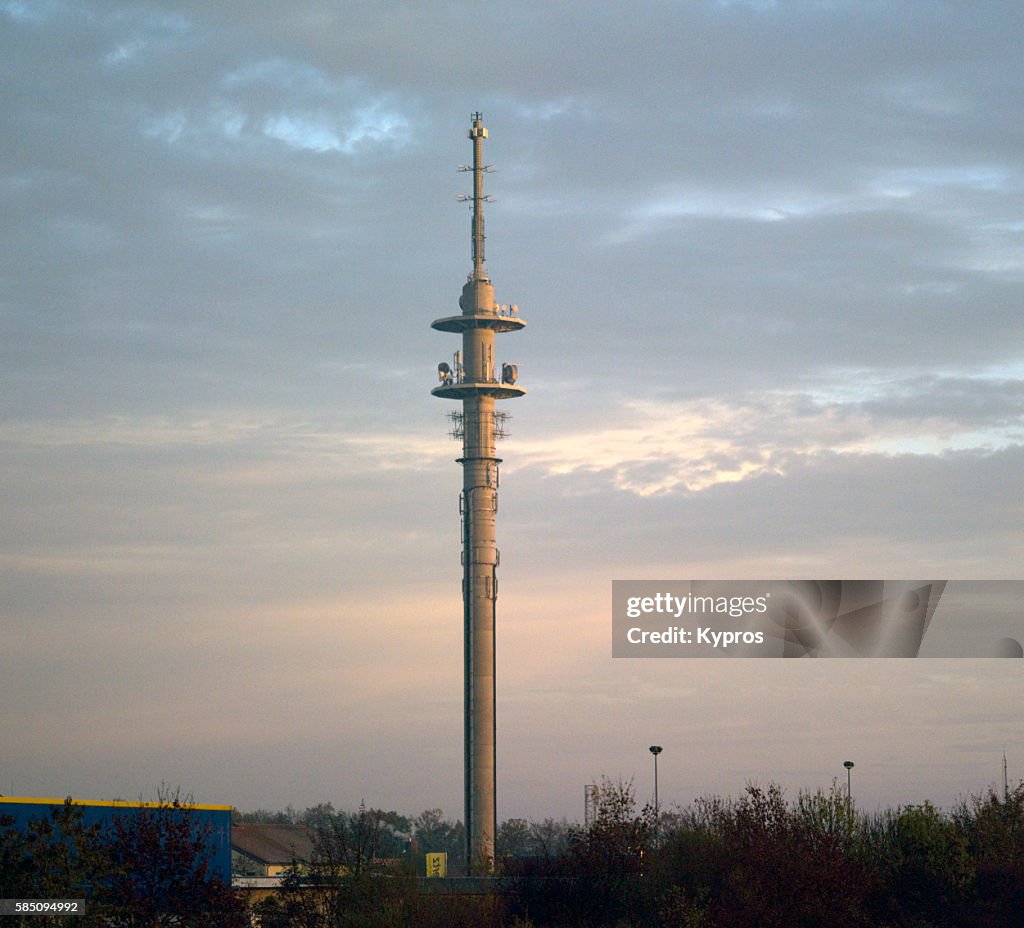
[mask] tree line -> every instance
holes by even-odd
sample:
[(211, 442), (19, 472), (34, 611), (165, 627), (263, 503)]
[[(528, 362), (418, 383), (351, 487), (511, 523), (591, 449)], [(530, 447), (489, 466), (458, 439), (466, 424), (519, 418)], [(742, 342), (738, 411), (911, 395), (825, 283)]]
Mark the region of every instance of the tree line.
[[(415, 816), (406, 816), (394, 811), (367, 808), (363, 805), (355, 812), (336, 810), (332, 803), (323, 803), (299, 811), (291, 807), (283, 811), (260, 809), (249, 812), (234, 811), (233, 820), (236, 824), (300, 824), (309, 827), (315, 835), (346, 833), (356, 836), (366, 834), (374, 856), (390, 863), (398, 862), (412, 868), (423, 876), (425, 853), (446, 852), (450, 871), (460, 874), (465, 868), (465, 831), (463, 822), (446, 818), (440, 808), (427, 809)], [(557, 820), (550, 818), (535, 822), (513, 817), (499, 824), (496, 836), (496, 855), (499, 859), (533, 857), (559, 857), (568, 851), (571, 833), (577, 826), (566, 819)]]
[(1024, 922), (1024, 786), (969, 797), (947, 811), (926, 802), (870, 814), (857, 812), (842, 789), (801, 793), (789, 801), (778, 786), (750, 785), (739, 798), (703, 797), (685, 808), (659, 811), (637, 804), (631, 782), (603, 780), (597, 789), (592, 820), (585, 827), (570, 822), (507, 820), (499, 830), (492, 893), (475, 896), (438, 895), (417, 874), (424, 853), (446, 850), (458, 866), (465, 832), (435, 808), (413, 818), (364, 806), (351, 813), (326, 804), (300, 812), (239, 814), (238, 820), (306, 824), (314, 835), (312, 860), (292, 862), (276, 895), (249, 910), (242, 898), (204, 870), (205, 837), (184, 826), (173, 803), (115, 823), (105, 831), (82, 826), (80, 812), (70, 802), (22, 832), (0, 822), (0, 898), (89, 898), (86, 917), (31, 918), (23, 923), (136, 928), (259, 925), (264, 928), (634, 928), (1019, 928)]
[[(593, 820), (585, 827), (568, 823), (507, 821), (500, 827), (495, 875), (496, 894), (486, 897), (444, 898), (425, 893), (412, 865), (398, 868), (375, 857), (376, 841), (396, 823), (390, 816), (369, 809), (308, 819), (316, 835), (314, 859), (306, 866), (291, 868), (280, 895), (261, 909), (264, 928), (320, 928), (388, 926), (519, 928), (808, 928), (1019, 928), (1024, 922), (1024, 787), (972, 796), (946, 812), (927, 802), (871, 814), (858, 813), (836, 783), (829, 791), (802, 792), (789, 802), (780, 787), (750, 785), (740, 798), (703, 797), (686, 808), (655, 813), (651, 806), (638, 807), (631, 784), (606, 780), (597, 789)], [(423, 833), (423, 851), (443, 849), (443, 834), (459, 833), (455, 823), (447, 823), (448, 832), (436, 832), (437, 846)], [(402, 835), (417, 836), (416, 820), (404, 820)], [(437, 826), (436, 810), (420, 823)]]

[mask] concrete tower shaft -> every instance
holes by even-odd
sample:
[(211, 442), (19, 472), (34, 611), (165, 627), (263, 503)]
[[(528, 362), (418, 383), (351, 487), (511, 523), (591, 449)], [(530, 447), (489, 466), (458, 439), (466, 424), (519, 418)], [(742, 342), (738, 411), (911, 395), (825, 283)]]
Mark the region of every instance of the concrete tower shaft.
[(460, 495), (463, 576), (465, 773), (465, 819), (467, 838), (467, 861), (474, 872), (489, 870), (493, 864), (496, 829), (495, 639), (498, 551), (496, 543), (496, 521), (500, 459), (496, 455), (496, 441), (500, 433), (495, 401), (523, 395), (526, 391), (517, 385), (517, 366), (495, 362), (495, 335), (524, 328), (516, 307), (499, 306), (494, 300), (494, 291), (484, 263), (483, 174), (489, 170), (482, 162), (482, 141), (488, 136), (480, 113), (474, 113), (468, 135), (473, 144), (472, 269), (459, 300), (460, 314), (435, 320), (432, 328), (462, 334), (462, 348), (454, 354), (453, 364), (442, 363), (437, 367), (441, 385), (432, 390), (433, 395), (462, 401), (462, 413), (455, 415), (457, 436), (462, 438), (463, 489)]

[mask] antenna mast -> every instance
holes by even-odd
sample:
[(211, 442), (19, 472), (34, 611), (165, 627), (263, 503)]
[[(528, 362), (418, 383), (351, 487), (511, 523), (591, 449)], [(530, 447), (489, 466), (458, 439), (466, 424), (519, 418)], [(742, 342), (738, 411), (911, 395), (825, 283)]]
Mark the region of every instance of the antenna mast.
[(483, 205), (485, 198), (483, 194), (483, 173), (487, 170), (482, 162), (482, 144), (488, 133), (482, 122), (482, 113), (476, 111), (472, 116), (472, 126), (466, 133), (473, 143), (473, 176), (474, 186), (472, 216), (472, 240), (473, 278), (480, 280), (487, 279), (485, 264), (485, 239)]

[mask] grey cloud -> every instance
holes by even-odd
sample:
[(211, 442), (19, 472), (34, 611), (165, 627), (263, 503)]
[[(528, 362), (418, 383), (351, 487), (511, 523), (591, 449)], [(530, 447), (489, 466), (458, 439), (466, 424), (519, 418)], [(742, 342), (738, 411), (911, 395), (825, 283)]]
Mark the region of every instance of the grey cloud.
[(861, 408), (882, 418), (906, 419), (932, 417), (942, 418), (965, 425), (981, 427), (991, 425), (1016, 427), (1019, 435), (1024, 427), (1024, 381), (1017, 380), (950, 377), (924, 375), (902, 383), (894, 384), (890, 394), (883, 399), (864, 402)]
[[(717, 485), (700, 493), (659, 495), (642, 498), (616, 491), (609, 473), (584, 473), (542, 478), (521, 470), (504, 482), (519, 489), (505, 491), (503, 547), (518, 560), (526, 558), (533, 572), (554, 560), (566, 571), (597, 565), (620, 580), (648, 576), (652, 564), (689, 578), (695, 564), (772, 563), (802, 566), (801, 576), (832, 569), (844, 576), (859, 577), (888, 569), (913, 572), (915, 565), (942, 565), (953, 575), (976, 576), (980, 565), (986, 575), (1021, 549), (1011, 487), (1024, 460), (1024, 451), (1018, 447), (994, 453), (963, 452), (941, 456), (821, 455), (786, 460), (784, 473)], [(999, 550), (992, 563), (983, 563), (985, 550)], [(576, 538), (592, 539), (581, 547)]]

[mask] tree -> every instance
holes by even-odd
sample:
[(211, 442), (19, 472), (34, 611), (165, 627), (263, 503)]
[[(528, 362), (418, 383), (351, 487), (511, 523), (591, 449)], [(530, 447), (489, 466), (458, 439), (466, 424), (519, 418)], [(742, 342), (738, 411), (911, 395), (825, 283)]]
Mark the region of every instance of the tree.
[(424, 854), (444, 852), (448, 855), (449, 872), (460, 869), (465, 866), (465, 830), (463, 824), (445, 819), (442, 810), (436, 808), (425, 810), (413, 820), (413, 841), (417, 858), (416, 869), (420, 873), (425, 865)]
[(573, 832), (573, 825), (563, 818), (559, 822), (549, 817), (539, 822), (530, 823), (530, 836), (533, 855), (547, 859), (552, 860), (564, 857), (569, 853), (570, 845), (570, 838)]
[(781, 788), (774, 784), (764, 788), (749, 784), (741, 799), (720, 809), (718, 826), (725, 869), (720, 875), (710, 910), (715, 921), (724, 928), (816, 928), (823, 924), (863, 925), (870, 884), (852, 849), (849, 833), (845, 825), (845, 799), (836, 787), (828, 794), (806, 795), (791, 809), (785, 801)]
[(498, 828), (495, 844), (497, 858), (514, 857), (524, 857), (533, 855), (533, 843), (530, 826), (526, 819), (518, 818), (512, 818), (501, 823)]
[(299, 815), (293, 807), (289, 805), (284, 811), (275, 811), (263, 809), (258, 809), (252, 812), (240, 812), (235, 809), (232, 813), (232, 824), (265, 824), (286, 825), (297, 824), (299, 820)]
[(213, 924), (226, 928), (248, 926), (248, 916), (240, 897), (228, 884), (210, 872), (210, 835), (208, 830), (196, 826), (189, 813), (193, 803), (163, 791), (158, 805), (115, 817), (107, 829), (100, 834), (100, 851), (104, 859), (104, 869), (96, 875), (90, 908), (102, 915), (101, 924), (110, 928), (144, 928), (173, 924), (177, 928), (199, 928)]
[(1020, 784), (1001, 798), (991, 789), (985, 796), (974, 795), (953, 810), (952, 818), (958, 830), (966, 839), (968, 850), (975, 867), (975, 882), (972, 900), (964, 916), (964, 924), (982, 926), (986, 928), (1010, 928), (1024, 910), (1024, 784)]
[(216, 925), (220, 928), (248, 928), (248, 915), (243, 900), (209, 870), (210, 836), (188, 815), (191, 804), (175, 796), (162, 795), (158, 806), (126, 810), (105, 826), (84, 826), (82, 809), (69, 799), (45, 816), (31, 821), (24, 831), (15, 830), (10, 819), (0, 833), (0, 888), (3, 898), (87, 898), (86, 915), (62, 917), (56, 924), (73, 924), (79, 928), (154, 928), (165, 925), (187, 928)]
[(645, 885), (642, 879), (651, 852), (655, 818), (653, 807), (646, 805), (638, 811), (632, 781), (614, 781), (604, 776), (596, 789), (593, 820), (587, 829), (573, 832), (570, 837), (570, 852), (578, 893), (574, 905), (586, 913), (592, 924), (614, 924), (640, 917), (649, 904), (650, 884)]
[(379, 842), (378, 853), (384, 858), (399, 858), (406, 857), (409, 851), (413, 828), (411, 819), (394, 811), (372, 810), (379, 823)]
[[(68, 799), (62, 804), (51, 809), (49, 816), (32, 820), (24, 831), (14, 827), (14, 820), (9, 817), (0, 817), (0, 898), (45, 899), (86, 897), (97, 873), (103, 873), (106, 863), (98, 844), (99, 826), (84, 827), (82, 810)], [(80, 915), (56, 916), (52, 924), (81, 924)]]
[(384, 813), (367, 808), (361, 803), (357, 813), (335, 812), (332, 806), (320, 806), (305, 819), (314, 832), (313, 852), (307, 866), (292, 865), (284, 876), (278, 901), (261, 906), (258, 911), (268, 925), (286, 925), (290, 928), (344, 928), (360, 926), (401, 924), (411, 886), (403, 873), (384, 864), (379, 857), (381, 837), (386, 829), (383, 822)]
[(571, 852), (582, 865), (584, 872), (592, 876), (604, 874), (638, 873), (642, 871), (644, 854), (649, 852), (654, 830), (654, 812), (652, 806), (644, 806), (638, 813), (632, 781), (614, 781), (602, 776), (601, 784), (597, 786), (594, 801), (594, 818), (588, 829), (574, 832), (570, 838)]

